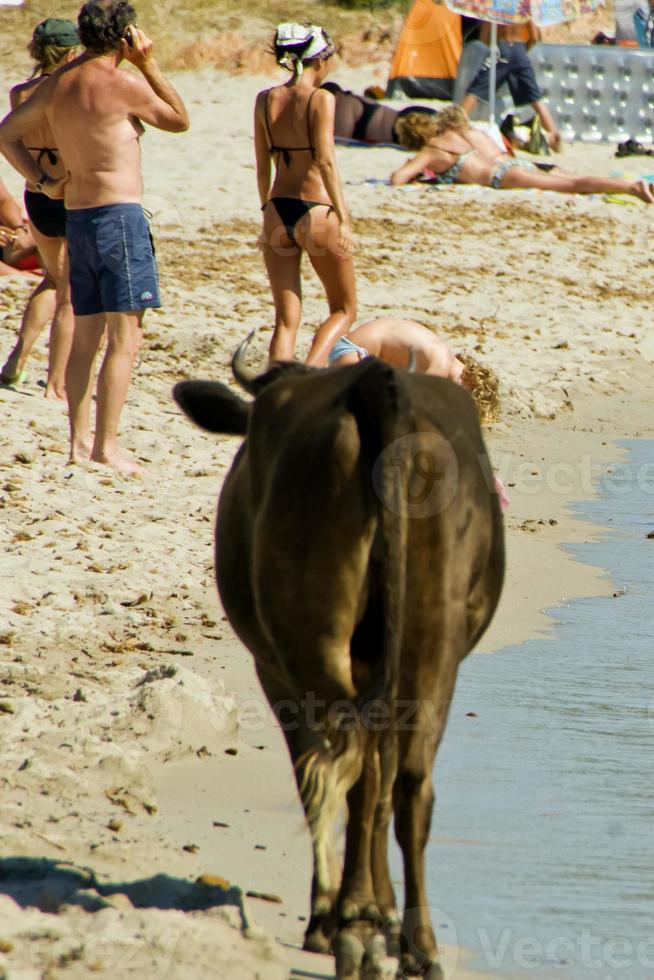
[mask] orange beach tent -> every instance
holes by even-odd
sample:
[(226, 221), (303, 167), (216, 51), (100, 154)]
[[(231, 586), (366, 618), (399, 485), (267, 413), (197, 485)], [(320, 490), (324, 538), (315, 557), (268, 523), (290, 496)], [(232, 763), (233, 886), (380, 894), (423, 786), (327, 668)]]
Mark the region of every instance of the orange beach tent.
[(444, 3), (433, 0), (415, 0), (404, 22), (392, 62), (386, 94), (389, 98), (402, 92), (410, 97), (442, 99), (451, 100), (462, 49), (462, 32), (460, 15), (450, 10)]

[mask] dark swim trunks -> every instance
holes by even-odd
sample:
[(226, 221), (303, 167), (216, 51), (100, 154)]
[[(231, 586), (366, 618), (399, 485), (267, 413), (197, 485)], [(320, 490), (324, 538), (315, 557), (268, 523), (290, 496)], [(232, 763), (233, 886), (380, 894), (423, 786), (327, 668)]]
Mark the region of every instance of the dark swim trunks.
[[(496, 67), (496, 91), (507, 81), (515, 106), (529, 105), (541, 100), (542, 94), (538, 84), (533, 66), (529, 58), (525, 42), (511, 42), (499, 41), (499, 57)], [(483, 101), (489, 102), (490, 57), (476, 75), (467, 91)]]
[(132, 312), (160, 306), (158, 275), (150, 229), (141, 205), (130, 203), (67, 211), (67, 231), (70, 266), (71, 295), (74, 313), (79, 316), (91, 315), (103, 312)]
[(55, 238), (66, 238), (66, 212), (63, 200), (55, 200), (42, 193), (26, 190), (24, 196), (25, 205), (28, 216), (35, 227), (43, 236)]

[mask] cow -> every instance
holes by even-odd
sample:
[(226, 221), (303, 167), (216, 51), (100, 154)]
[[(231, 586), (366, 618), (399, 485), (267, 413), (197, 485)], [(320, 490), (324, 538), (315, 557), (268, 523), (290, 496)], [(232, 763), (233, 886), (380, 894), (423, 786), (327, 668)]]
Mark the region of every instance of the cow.
[[(244, 437), (220, 493), (215, 534), (215, 562), (218, 587), (228, 621), (253, 656), (258, 679), (285, 736), (312, 839), (313, 865), (310, 919), (303, 942), (307, 950), (335, 953), (338, 979), (381, 977), (387, 950), (400, 958), (400, 975), (442, 976), (424, 882), (424, 855), (433, 809), (432, 766), (444, 730), (459, 664), (485, 632), (498, 602), (505, 570), (502, 516), (474, 402), (466, 390), (446, 379), (398, 370), (372, 357), (351, 366), (316, 369), (293, 362), (275, 364), (259, 376), (245, 366), (243, 344), (233, 359), (233, 375), (254, 400), (245, 400), (224, 383), (183, 380), (172, 392), (181, 409), (205, 431)], [(392, 818), (404, 865), (404, 914), (399, 917), (387, 860), (388, 829)], [(345, 845), (341, 872), (333, 843), (334, 823), (346, 802)]]

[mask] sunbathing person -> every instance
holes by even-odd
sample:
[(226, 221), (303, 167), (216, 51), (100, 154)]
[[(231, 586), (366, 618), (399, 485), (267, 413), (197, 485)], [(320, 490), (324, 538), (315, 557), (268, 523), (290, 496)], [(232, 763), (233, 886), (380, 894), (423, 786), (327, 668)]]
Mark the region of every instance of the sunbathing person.
[(353, 329), (337, 341), (328, 357), (328, 364), (353, 364), (367, 356), (375, 356), (397, 368), (406, 369), (410, 362), (411, 350), (415, 356), (417, 371), (447, 378), (469, 389), (475, 400), (482, 421), (492, 421), (499, 417), (498, 379), (491, 369), (481, 364), (468, 354), (456, 354), (446, 342), (436, 336), (427, 328), (412, 320), (392, 318), (377, 318)]
[(349, 139), (374, 145), (382, 143), (393, 144), (399, 143), (396, 127), (397, 120), (413, 111), (420, 111), (429, 114), (436, 114), (436, 110), (419, 106), (410, 106), (397, 110), (385, 105), (374, 99), (365, 97), (343, 89), (336, 82), (328, 81), (320, 87), (333, 93), (336, 103), (334, 129), (334, 136), (338, 138)]
[(607, 193), (619, 193), (631, 195), (647, 203), (654, 203), (653, 186), (642, 179), (638, 181), (600, 176), (575, 176), (557, 168), (544, 173), (534, 163), (513, 157), (502, 151), (488, 134), (471, 126), (468, 116), (459, 106), (451, 106), (434, 116), (418, 112), (411, 113), (398, 120), (397, 127), (400, 144), (407, 149), (418, 151), (416, 155), (391, 174), (390, 184), (398, 186), (420, 178), (439, 184), (477, 184), (498, 189), (530, 188), (580, 194)]

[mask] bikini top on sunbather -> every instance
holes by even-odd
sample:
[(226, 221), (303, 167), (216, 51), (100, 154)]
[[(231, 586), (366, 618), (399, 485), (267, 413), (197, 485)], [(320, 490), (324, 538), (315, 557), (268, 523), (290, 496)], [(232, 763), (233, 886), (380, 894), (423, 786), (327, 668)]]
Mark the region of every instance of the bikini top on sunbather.
[(307, 128), (309, 145), (302, 147), (284, 147), (275, 145), (272, 135), (269, 118), (269, 101), (270, 89), (266, 95), (264, 110), (265, 123), (269, 141), (271, 153), (281, 153), (286, 167), (290, 166), (290, 152), (310, 151), (315, 160), (315, 149), (312, 144), (310, 120), (309, 115), (311, 101), (317, 90), (314, 89), (309, 98), (307, 104)]
[(439, 173), (435, 173), (429, 169), (430, 179), (437, 184), (451, 184), (455, 182), (467, 160), (475, 151), (474, 147), (465, 153), (459, 154), (455, 151), (446, 148), (441, 146), (436, 146), (435, 148), (457, 157), (454, 163), (447, 169)]

